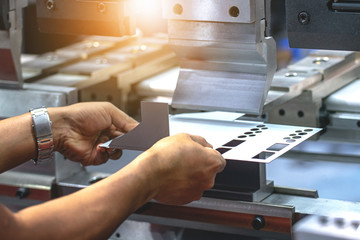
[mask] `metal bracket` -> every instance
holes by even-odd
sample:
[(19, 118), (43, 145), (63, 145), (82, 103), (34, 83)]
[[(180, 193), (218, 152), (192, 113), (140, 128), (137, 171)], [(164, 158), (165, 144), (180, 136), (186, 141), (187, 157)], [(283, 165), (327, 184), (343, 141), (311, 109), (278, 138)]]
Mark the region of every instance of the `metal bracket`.
[(165, 137), (169, 136), (169, 120), (168, 103), (145, 102), (141, 102), (141, 116), (142, 120), (140, 124), (133, 130), (114, 139), (100, 146), (106, 148), (124, 149), (144, 151), (151, 147), (155, 143), (159, 140)]

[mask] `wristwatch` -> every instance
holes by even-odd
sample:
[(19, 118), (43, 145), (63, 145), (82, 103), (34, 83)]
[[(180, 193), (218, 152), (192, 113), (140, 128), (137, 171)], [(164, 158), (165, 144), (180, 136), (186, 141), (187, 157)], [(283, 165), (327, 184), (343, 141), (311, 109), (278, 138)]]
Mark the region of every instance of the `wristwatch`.
[(33, 125), (32, 125), (37, 146), (37, 157), (33, 160), (35, 165), (52, 160), (53, 160), (54, 156), (54, 144), (52, 132), (51, 123), (47, 109), (44, 106), (39, 108), (31, 109), (30, 112), (32, 117)]

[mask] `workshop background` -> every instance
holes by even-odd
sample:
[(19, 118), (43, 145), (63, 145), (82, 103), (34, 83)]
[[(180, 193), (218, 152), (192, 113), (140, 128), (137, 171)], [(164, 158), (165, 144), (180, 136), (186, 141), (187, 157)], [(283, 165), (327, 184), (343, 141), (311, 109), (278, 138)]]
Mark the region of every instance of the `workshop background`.
[[(217, 17), (223, 20), (225, 16), (210, 16), (214, 21), (188, 18), (179, 20), (179, 15), (189, 7), (198, 7), (189, 0), (168, 1), (171, 11), (162, 10), (162, 0), (139, 0), (136, 6), (136, 34), (122, 37), (39, 32), (37, 1), (28, 0), (28, 6), (23, 11), (23, 39), (21, 59), (21, 66), (25, 89), (46, 92), (42, 99), (45, 105), (66, 105), (71, 103), (87, 101), (109, 101), (141, 122), (141, 101), (173, 103), (174, 91), (191, 92), (185, 82), (178, 82), (178, 78), (194, 80), (192, 89), (215, 85), (214, 81), (222, 82), (223, 78), (233, 79), (226, 74), (239, 65), (245, 67), (251, 77), (262, 73), (261, 79), (272, 79), (272, 84), (264, 87), (260, 97), (266, 92), (267, 98), (263, 99), (264, 110), (259, 115), (258, 106), (251, 106), (250, 112), (230, 121), (219, 118), (219, 125), (239, 121), (298, 126), (323, 129), (321, 133), (302, 143), (270, 163), (258, 165), (261, 181), (270, 182), (272, 192), (261, 200), (242, 203), (242, 199), (216, 197), (190, 206), (196, 210), (210, 208), (208, 216), (194, 220), (192, 216), (175, 216), (179, 210), (175, 209), (171, 218), (151, 213), (152, 206), (135, 214), (117, 229), (111, 239), (263, 239), (294, 239), (295, 231), (299, 234), (296, 239), (360, 239), (360, 163), (360, 68), (358, 58), (358, 31), (348, 26), (359, 22), (360, 1), (334, 1), (320, 0), (315, 4), (310, 0), (273, 0), (266, 11), (256, 5), (263, 1), (245, 1), (227, 0), (225, 5), (249, 4), (248, 11), (265, 11), (268, 17), (264, 27), (269, 36), (258, 36), (252, 47), (244, 46), (242, 50), (251, 49), (247, 55), (236, 58), (237, 50), (232, 45), (233, 38), (252, 39), (247, 31), (243, 34), (240, 29), (261, 28), (263, 23), (254, 17), (254, 22), (238, 26), (231, 21), (219, 26)], [(58, 153), (56, 162), (34, 167), (30, 162), (0, 176), (0, 201), (15, 210), (76, 191), (117, 171), (137, 156), (141, 152), (125, 150), (122, 159), (99, 166), (83, 167), (69, 162)], [(176, 105), (169, 106), (170, 115), (203, 113), (212, 110), (239, 110), (237, 103), (246, 100), (234, 90), (228, 90), (230, 96), (236, 97), (236, 104), (219, 101), (227, 96), (218, 94), (223, 89), (216, 89), (213, 95), (200, 96), (204, 109), (195, 104), (192, 98), (181, 99), (181, 93), (176, 93)], [(15, 102), (13, 90), (0, 86), (0, 119), (23, 113), (38, 103), (30, 94), (18, 95)], [(211, 211), (224, 210), (228, 212), (233, 210), (242, 216), (251, 218), (250, 222), (235, 224)], [(48, 192), (45, 198), (23, 194), (33, 186), (40, 186)], [(198, 44), (196, 37), (210, 44), (216, 37), (221, 43), (215, 48)], [(327, 217), (327, 224), (319, 225), (317, 220), (302, 218), (308, 215)], [(214, 69), (224, 74), (210, 81), (196, 78), (202, 76), (209, 77)], [(209, 32), (198, 34), (197, 23), (220, 34)], [(268, 39), (272, 35), (276, 44), (276, 55), (271, 53), (274, 49)], [(208, 9), (200, 9), (191, 12), (198, 18)], [(249, 67), (243, 59), (255, 62), (256, 68)], [(239, 15), (234, 8), (228, 12), (233, 17)], [(192, 68), (200, 75), (190, 75), (188, 68)], [(192, 26), (195, 32), (188, 32), (185, 26)], [(287, 226), (286, 230), (270, 225)], [(209, 109), (209, 102), (214, 103), (214, 108)], [(296, 223), (300, 223), (298, 228), (291, 228)], [(216, 219), (209, 223), (208, 217)], [(206, 50), (197, 50), (201, 46)], [(57, 4), (56, 0), (49, 3)]]

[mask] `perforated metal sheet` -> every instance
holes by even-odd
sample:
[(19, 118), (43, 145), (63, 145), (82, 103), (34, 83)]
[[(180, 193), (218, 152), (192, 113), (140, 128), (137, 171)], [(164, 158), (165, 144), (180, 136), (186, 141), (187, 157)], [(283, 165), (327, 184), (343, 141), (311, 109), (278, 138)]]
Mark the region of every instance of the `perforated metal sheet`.
[(239, 114), (233, 113), (233, 114), (217, 112), (215, 113), (183, 114), (170, 117), (170, 135), (172, 135), (183, 132), (202, 136), (220, 152), (221, 152), (224, 158), (230, 160), (249, 161), (253, 162), (268, 163), (280, 156), (302, 142), (319, 132), (321, 129), (317, 128), (299, 127), (281, 125), (267, 124), (256, 122), (238, 121)]

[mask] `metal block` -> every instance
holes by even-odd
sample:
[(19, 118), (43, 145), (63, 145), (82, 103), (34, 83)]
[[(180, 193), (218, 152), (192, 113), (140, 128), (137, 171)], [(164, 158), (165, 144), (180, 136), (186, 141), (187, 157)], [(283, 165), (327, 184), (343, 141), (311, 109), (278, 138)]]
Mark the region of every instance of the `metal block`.
[[(135, 86), (135, 93), (141, 97), (157, 97), (159, 96), (171, 98), (172, 97), (175, 89), (179, 73), (179, 69), (180, 68), (176, 67), (163, 72), (159, 74), (142, 81)], [(171, 102), (171, 99), (170, 100), (169, 102)]]
[(103, 55), (102, 56), (98, 56), (85, 61), (80, 62), (61, 69), (58, 71), (61, 73), (77, 75), (77, 74), (89, 76), (89, 80), (79, 82), (75, 85), (78, 89), (82, 89), (105, 81), (109, 79), (112, 75), (132, 68), (132, 64), (131, 60), (125, 57), (122, 60), (114, 58), (107, 57)]
[[(183, 0), (181, 1), (164, 1), (165, 8), (164, 13), (169, 19), (169, 42), (179, 58), (181, 70), (173, 98), (172, 106), (175, 108), (195, 110), (226, 110), (258, 115), (262, 113), (264, 105), (276, 67), (276, 62), (274, 58), (276, 56), (275, 43), (271, 37), (266, 35), (267, 30), (266, 23), (267, 4), (263, 1), (236, 1), (232, 0), (226, 1), (195, 1)], [(195, 88), (192, 86), (201, 86)]]
[(38, 72), (42, 74), (49, 74), (55, 72), (60, 68), (80, 60), (82, 59), (78, 56), (74, 55), (70, 55), (54, 52), (51, 52), (40, 55), (31, 61), (28, 61), (22, 64), (22, 67), (23, 71), (27, 72), (31, 71), (32, 72)]
[[(358, 16), (359, 11), (355, 9), (355, 11), (339, 11), (336, 9), (332, 9), (332, 4), (344, 1), (337, 1), (319, 0), (315, 1), (311, 0), (286, 0), (286, 19), (288, 35), (290, 47), (295, 48), (325, 49), (342, 50), (349, 50), (356, 51), (360, 50), (359, 38), (360, 32), (356, 26), (360, 26), (360, 19)], [(357, 1), (345, 1), (349, 3)]]
[(328, 51), (316, 51), (316, 52), (302, 60), (288, 67), (289, 71), (307, 71), (316, 73), (318, 72), (322, 80), (303, 89), (301, 95), (295, 95), (295, 97), (280, 105), (274, 104), (283, 97), (279, 92), (275, 92), (275, 97), (270, 91), (271, 100), (265, 108), (268, 112), (268, 118), (271, 123), (319, 127), (325, 126), (327, 121), (326, 116), (323, 111), (324, 110), (323, 99), (343, 87), (357, 79), (360, 74), (360, 66), (357, 60), (359, 54), (350, 52)]
[(0, 100), (0, 107), (1, 111), (0, 116), (3, 117), (10, 117), (22, 114), (28, 112), (32, 108), (41, 106), (45, 106), (49, 107), (54, 106), (62, 106), (67, 104), (67, 96), (63, 93), (58, 92), (52, 93), (35, 90), (8, 90), (0, 89), (0, 98), (3, 100)]
[(83, 59), (86, 59), (95, 55), (101, 54), (109, 50), (113, 49), (123, 42), (125, 44), (127, 44), (133, 40), (135, 40), (129, 37), (117, 38), (115, 39), (111, 38), (107, 38), (89, 37), (80, 42), (61, 48), (56, 50), (56, 53), (63, 55), (70, 56), (74, 56), (79, 57)]
[(360, 113), (360, 97), (359, 99), (360, 91), (360, 80), (357, 80), (352, 83), (351, 83), (334, 93), (329, 96), (325, 101), (326, 106), (328, 111), (350, 112), (356, 113)]
[(301, 71), (299, 70), (283, 69), (275, 73), (265, 104), (264, 108), (264, 112), (270, 111), (275, 107), (283, 104), (293, 99), (301, 94), (308, 88), (316, 84), (321, 82), (323, 78), (322, 74), (315, 70), (305, 70)]
[(0, 174), (0, 196), (4, 196), (15, 197), (33, 200), (47, 201), (53, 199), (53, 186), (55, 183), (55, 178), (52, 176), (35, 173), (28, 173), (12, 171), (9, 171), (4, 173)]
[(51, 75), (47, 77), (42, 78), (36, 81), (36, 84), (40, 84), (56, 86), (73, 87), (74, 87), (81, 84), (82, 82), (87, 81), (88, 81), (90, 77), (85, 75), (68, 74), (62, 73), (56, 73), (58, 74)]
[(266, 75), (254, 75), (230, 72), (210, 71), (194, 71), (190, 69), (182, 69), (180, 72), (179, 78), (174, 95), (172, 106), (176, 108), (183, 108), (195, 110), (215, 110), (236, 111), (256, 114), (262, 111), (261, 106), (265, 103), (264, 95), (266, 91)]
[(226, 22), (250, 23), (254, 22), (256, 18), (255, 9), (255, 0), (205, 0), (200, 1), (186, 0), (164, 0), (163, 3), (163, 16), (168, 19), (199, 21)]
[(340, 69), (346, 65), (354, 61), (355, 60), (347, 56), (347, 58), (339, 56), (329, 56), (325, 55), (321, 56), (312, 55), (314, 56), (309, 55), (309, 56), (304, 58), (297, 62), (293, 64), (288, 66), (288, 69), (295, 71), (316, 71), (320, 72), (323, 76), (324, 80), (332, 77), (336, 71)]

